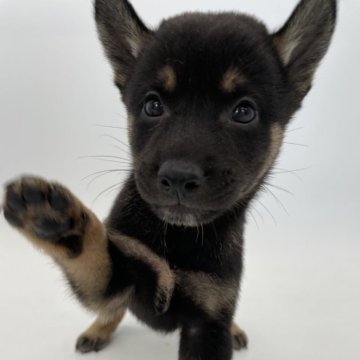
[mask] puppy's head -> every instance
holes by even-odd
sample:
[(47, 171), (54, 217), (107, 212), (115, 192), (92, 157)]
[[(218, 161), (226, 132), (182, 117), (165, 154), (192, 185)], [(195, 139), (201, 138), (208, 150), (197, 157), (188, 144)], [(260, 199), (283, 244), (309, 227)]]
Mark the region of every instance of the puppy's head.
[(311, 86), (314, 73), (329, 45), (333, 33), (336, 15), (336, 0), (303, 0), (281, 30), (274, 34), (269, 33), (263, 24), (248, 16), (232, 13), (209, 14), (189, 13), (164, 21), (157, 30), (151, 31), (143, 23), (126, 0), (97, 0), (95, 7), (97, 23), (101, 40), (114, 69), (115, 83), (121, 91), (129, 115), (130, 140), (133, 157), (136, 183), (139, 193), (161, 219), (176, 225), (193, 226), (210, 221), (253, 195), (269, 171), (280, 149), (285, 128), (290, 118), (298, 108)]

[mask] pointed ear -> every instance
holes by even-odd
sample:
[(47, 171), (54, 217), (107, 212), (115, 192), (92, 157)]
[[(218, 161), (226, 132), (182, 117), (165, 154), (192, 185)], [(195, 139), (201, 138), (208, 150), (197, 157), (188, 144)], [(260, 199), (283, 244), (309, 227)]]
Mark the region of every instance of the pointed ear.
[(304, 97), (311, 87), (314, 73), (328, 48), (334, 31), (336, 18), (337, 6), (336, 0), (302, 0), (284, 26), (273, 37), (274, 42), (281, 59), (288, 72), (289, 78), (301, 95)]
[(152, 36), (152, 32), (144, 24), (139, 17), (130, 3), (125, 0), (95, 0), (95, 15), (99, 36), (108, 57), (113, 67), (115, 78), (115, 84), (122, 90), (133, 69), (133, 67), (144, 43)]

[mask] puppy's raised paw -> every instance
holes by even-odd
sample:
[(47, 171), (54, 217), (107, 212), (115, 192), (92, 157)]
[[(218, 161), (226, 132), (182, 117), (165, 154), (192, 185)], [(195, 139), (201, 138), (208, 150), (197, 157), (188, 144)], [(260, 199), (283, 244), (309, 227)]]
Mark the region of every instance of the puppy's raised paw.
[(65, 250), (68, 256), (75, 257), (81, 253), (82, 247), (82, 236), (85, 230), (89, 217), (86, 210), (71, 192), (61, 185), (56, 183), (51, 183), (36, 177), (23, 177), (8, 184), (5, 190), (4, 209), (4, 215), (9, 224), (17, 228), (38, 246), (53, 253), (56, 248)]

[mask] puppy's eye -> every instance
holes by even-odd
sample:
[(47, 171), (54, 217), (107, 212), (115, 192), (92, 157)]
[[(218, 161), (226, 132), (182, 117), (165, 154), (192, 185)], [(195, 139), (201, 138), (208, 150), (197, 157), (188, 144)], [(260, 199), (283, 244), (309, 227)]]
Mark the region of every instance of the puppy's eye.
[(257, 118), (257, 111), (254, 105), (248, 101), (242, 101), (234, 110), (232, 114), (232, 118), (235, 122), (243, 124), (248, 124), (256, 120)]
[(152, 96), (145, 101), (143, 110), (145, 114), (149, 117), (158, 117), (162, 116), (164, 112), (164, 108), (162, 103), (160, 99), (156, 96)]

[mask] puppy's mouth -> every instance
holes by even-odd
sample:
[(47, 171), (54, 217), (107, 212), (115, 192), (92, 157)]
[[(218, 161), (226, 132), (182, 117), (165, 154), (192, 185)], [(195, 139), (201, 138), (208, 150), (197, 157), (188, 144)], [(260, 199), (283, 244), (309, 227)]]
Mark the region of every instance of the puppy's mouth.
[(215, 210), (205, 210), (193, 208), (188, 207), (182, 204), (178, 204), (174, 205), (163, 206), (159, 205), (153, 205), (151, 206), (154, 213), (161, 219), (165, 222), (172, 225), (186, 227), (197, 227), (204, 224), (209, 223), (219, 216), (220, 212)]

